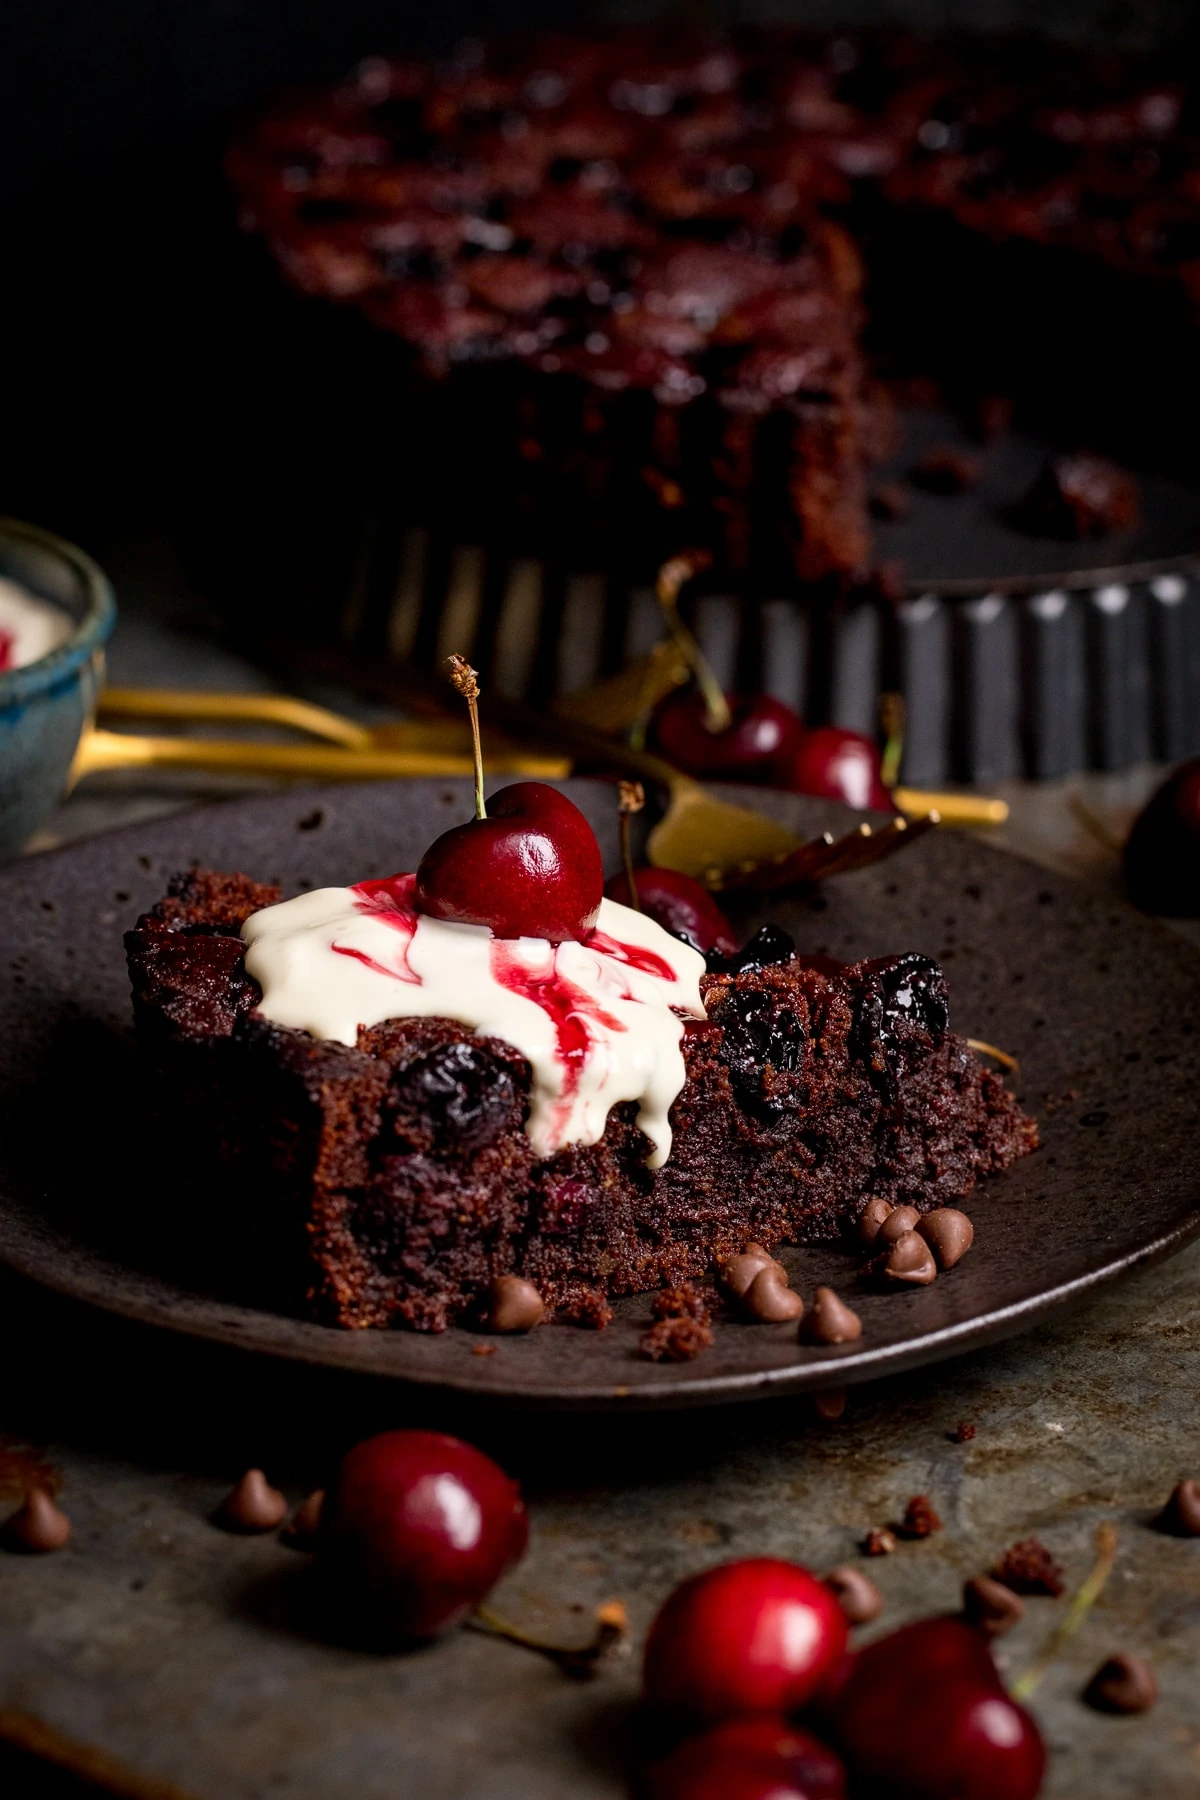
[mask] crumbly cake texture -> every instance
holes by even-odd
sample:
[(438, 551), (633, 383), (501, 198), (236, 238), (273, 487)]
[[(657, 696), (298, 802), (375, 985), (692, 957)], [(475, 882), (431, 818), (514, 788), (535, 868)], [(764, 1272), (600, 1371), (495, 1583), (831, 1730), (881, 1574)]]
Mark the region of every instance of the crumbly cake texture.
[(608, 1322), (610, 1296), (685, 1283), (754, 1240), (766, 1245), (831, 1238), (852, 1226), (868, 1196), (927, 1209), (954, 1201), (1037, 1145), (1036, 1129), (996, 1077), (948, 1030), (943, 976), (926, 958), (886, 958), (832, 972), (793, 959), (704, 978), (708, 1023), (688, 1023), (683, 1041), (687, 1079), (671, 1113), (675, 1145), (665, 1166), (650, 1172), (632, 1104), (614, 1108), (602, 1140), (537, 1162), (524, 1129), (530, 1070), (516, 1050), (444, 1020), (397, 1020), (364, 1032), (353, 1049), (272, 1026), (254, 1015), (259, 990), (244, 970), (240, 926), (249, 914), (280, 899), (279, 891), (241, 876), (191, 871), (126, 936), (135, 1015), (175, 1166), (194, 1169), (210, 1201), (237, 1223), (229, 1252), (269, 1284), (273, 1301), (342, 1327), (403, 1326), (430, 1331), (478, 1319), (481, 1293), (493, 1276), (514, 1271), (535, 1283), (554, 1316), (597, 1327)]
[[(874, 273), (882, 239), (896, 237), (898, 306), (926, 311), (974, 248), (1009, 245), (1145, 286), (1192, 303), (1200, 289), (1193, 209), (1200, 162), (1192, 98), (1177, 69), (1019, 38), (924, 43), (886, 32), (853, 40), (755, 28), (712, 39), (671, 30), (490, 40), (445, 63), (369, 58), (338, 90), (289, 96), (244, 126), (227, 161), (243, 227), (259, 236), (290, 287), (370, 326), (370, 347), (347, 334), (329, 354), (346, 390), (359, 380), (390, 425), (399, 406), (431, 467), (443, 438), (458, 505), (470, 497), (462, 458), (476, 450), (501, 516), (569, 520), (574, 547), (631, 521), (650, 542), (707, 543), (728, 570), (788, 569), (801, 579), (853, 579), (868, 561), (864, 468), (888, 441), (885, 417), (862, 356), (861, 246)], [(390, 388), (389, 346), (406, 359), (412, 380)], [(934, 305), (935, 336), (956, 332)], [(967, 303), (963, 332), (982, 330)], [(371, 434), (369, 412), (352, 429)]]

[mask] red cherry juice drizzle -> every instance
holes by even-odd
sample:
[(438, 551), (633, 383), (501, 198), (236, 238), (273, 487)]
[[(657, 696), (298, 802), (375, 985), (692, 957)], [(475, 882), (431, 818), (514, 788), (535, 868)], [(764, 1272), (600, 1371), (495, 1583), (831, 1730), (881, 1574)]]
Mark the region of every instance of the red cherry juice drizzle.
[(422, 978), (409, 966), (408, 948), (417, 927), (418, 917), (412, 899), (416, 878), (413, 873), (360, 882), (352, 888), (356, 910), (372, 917), (397, 932), (402, 938), (395, 967), (381, 964), (361, 950), (335, 942), (330, 946), (334, 953), (357, 960), (377, 973), (419, 986)]
[(643, 947), (627, 944), (610, 936), (597, 928), (590, 933), (586, 943), (588, 947), (642, 972), (670, 982), (675, 982), (677, 978), (674, 970), (665, 959)]
[(548, 945), (545, 959), (534, 967), (517, 954), (513, 945), (506, 940), (494, 940), (491, 946), (491, 964), (494, 977), (501, 986), (539, 1006), (548, 1016), (555, 1031), (558, 1060), (563, 1070), (562, 1097), (555, 1115), (561, 1119), (579, 1086), (582, 1070), (592, 1046), (592, 1025), (622, 1033), (626, 1028), (621, 1022), (603, 1009), (593, 997), (557, 970), (557, 947)]
[(15, 666), (15, 635), (0, 626), (0, 671), (5, 671)]

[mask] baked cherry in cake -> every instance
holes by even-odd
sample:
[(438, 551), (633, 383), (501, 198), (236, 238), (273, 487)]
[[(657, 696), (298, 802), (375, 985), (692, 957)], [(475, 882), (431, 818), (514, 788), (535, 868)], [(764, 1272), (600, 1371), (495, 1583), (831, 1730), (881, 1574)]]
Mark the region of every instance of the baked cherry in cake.
[(487, 815), (452, 828), (434, 841), (418, 866), (415, 898), (420, 912), (449, 922), (487, 926), (498, 939), (533, 937), (559, 943), (568, 940), (585, 941), (595, 927), (604, 890), (602, 860), (595, 834), (582, 812), (565, 796), (546, 784), (520, 781), (490, 798)]
[(518, 1486), (485, 1454), (454, 1437), (421, 1429), (381, 1433), (355, 1446), (342, 1460), (321, 1511), (319, 1556), (339, 1602), (380, 1634), (397, 1640), (430, 1637), (462, 1617), (525, 1552), (529, 1524)]

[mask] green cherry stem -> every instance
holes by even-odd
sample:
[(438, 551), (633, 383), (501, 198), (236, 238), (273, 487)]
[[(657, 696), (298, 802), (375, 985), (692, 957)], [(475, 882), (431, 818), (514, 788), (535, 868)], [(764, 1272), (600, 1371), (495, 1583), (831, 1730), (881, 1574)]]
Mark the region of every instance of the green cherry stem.
[(678, 611), (678, 595), (683, 586), (709, 565), (711, 559), (707, 552), (693, 551), (674, 556), (660, 568), (656, 582), (656, 595), (670, 631), (693, 674), (704, 701), (706, 729), (716, 735), (728, 730), (732, 722), (732, 715), (722, 687), (695, 637), (682, 620)]
[(1115, 1526), (1106, 1522), (1099, 1526), (1096, 1533), (1096, 1562), (1070, 1603), (1064, 1616), (1052, 1633), (1042, 1653), (1013, 1685), (1011, 1691), (1014, 1698), (1023, 1702), (1033, 1695), (1057, 1654), (1075, 1633), (1102, 1592), (1114, 1565), (1117, 1549), (1117, 1532)]

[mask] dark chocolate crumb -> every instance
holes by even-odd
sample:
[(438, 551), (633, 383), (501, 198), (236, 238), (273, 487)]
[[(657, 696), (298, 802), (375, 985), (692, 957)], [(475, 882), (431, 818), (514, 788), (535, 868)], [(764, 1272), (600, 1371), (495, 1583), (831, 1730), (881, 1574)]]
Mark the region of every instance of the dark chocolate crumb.
[(920, 1539), (930, 1536), (942, 1529), (942, 1521), (927, 1495), (919, 1494), (909, 1499), (902, 1519), (897, 1528), (900, 1535), (912, 1539)]
[(863, 1543), (864, 1553), (869, 1556), (878, 1556), (892, 1553), (896, 1548), (896, 1538), (892, 1531), (885, 1528), (871, 1528), (866, 1534)]
[(992, 1577), (1019, 1594), (1042, 1594), (1057, 1598), (1064, 1590), (1063, 1574), (1049, 1551), (1038, 1539), (1031, 1537), (1012, 1545), (1004, 1554), (991, 1572)]
[(692, 1360), (710, 1347), (713, 1341), (713, 1332), (709, 1326), (693, 1318), (676, 1316), (661, 1319), (642, 1337), (639, 1348), (642, 1356), (654, 1362), (668, 1361), (681, 1362)]
[(655, 1295), (651, 1303), (651, 1312), (656, 1321), (686, 1318), (693, 1320), (701, 1325), (709, 1325), (711, 1318), (710, 1310), (702, 1294), (691, 1284), (686, 1282), (677, 1286), (665, 1289)]
[(977, 1428), (973, 1422), (964, 1420), (959, 1422), (953, 1435), (954, 1441), (961, 1443), (969, 1442), (975, 1438)]

